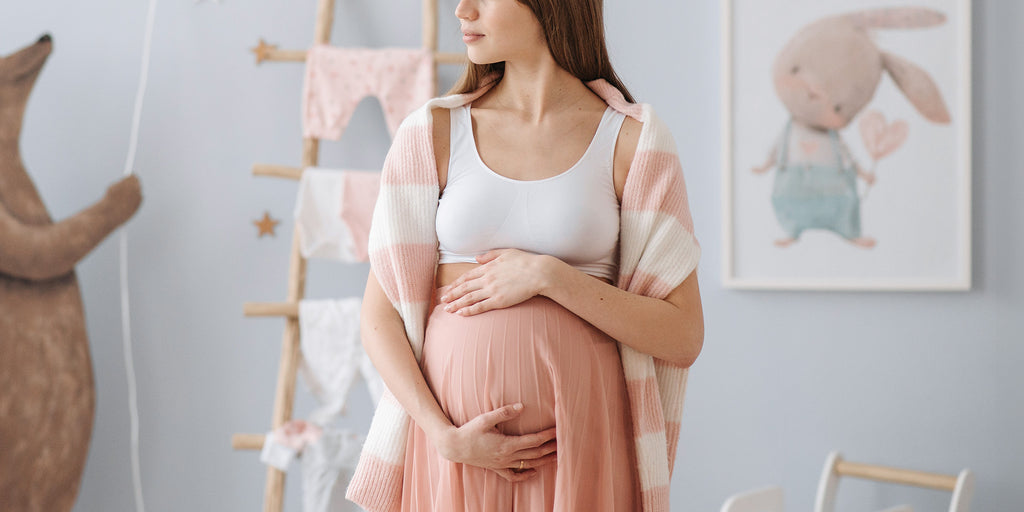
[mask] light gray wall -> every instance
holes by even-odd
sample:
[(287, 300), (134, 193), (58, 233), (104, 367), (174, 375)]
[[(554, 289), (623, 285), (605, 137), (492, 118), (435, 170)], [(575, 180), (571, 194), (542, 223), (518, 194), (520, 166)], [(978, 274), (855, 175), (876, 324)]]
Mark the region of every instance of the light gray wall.
[[(609, 44), (615, 66), (636, 98), (653, 104), (674, 132), (686, 174), (698, 236), (705, 251), (699, 272), (707, 324), (705, 350), (692, 370), (672, 491), (673, 510), (715, 510), (734, 492), (769, 483), (784, 485), (790, 510), (810, 510), (820, 468), (829, 450), (840, 449), (850, 459), (949, 473), (968, 466), (979, 474), (974, 510), (1009, 510), (1024, 507), (1024, 460), (1022, 392), (1024, 278), (1019, 268), (1022, 179), (1022, 70), (1024, 7), (1018, 2), (974, 1), (974, 289), (966, 293), (837, 293), (732, 291), (720, 287), (719, 70), (719, 10), (717, 1), (662, 2), (638, 0), (606, 5)], [(142, 209), (128, 226), (131, 316), (140, 401), (142, 475), (148, 511), (260, 509), (265, 471), (254, 452), (232, 452), (228, 441), (233, 432), (259, 432), (269, 427), (283, 320), (242, 318), (242, 302), (283, 300), (292, 227), (282, 222), (275, 238), (257, 239), (251, 222), (267, 210), (277, 219), (289, 220), (296, 190), (294, 182), (250, 176), (253, 162), (298, 165), (301, 145), (298, 109), (303, 67), (283, 62), (255, 66), (248, 50), (261, 37), (284, 48), (303, 48), (311, 42), (315, 2), (163, 1), (159, 7), (137, 165), (145, 197)], [(111, 0), (104, 2), (4, 2), (0, 8), (0, 53), (8, 53), (51, 31), (56, 46), (30, 100), (23, 135), (23, 157), (54, 219), (64, 218), (94, 202), (119, 175), (126, 154), (147, 2)], [(99, 398), (95, 428), (77, 509), (83, 511), (132, 509), (127, 390), (121, 347), (117, 236), (106, 241), (77, 266), (85, 303)], [(332, 42), (342, 46), (418, 46), (420, 2), (340, 0)], [(362, 102), (342, 141), (323, 144), (322, 164), (371, 169), (381, 164), (390, 142), (375, 99)], [(840, 510), (867, 510), (910, 501), (920, 510), (944, 510), (944, 494), (850, 481), (842, 485)], [(312, 261), (306, 291), (311, 299), (360, 295), (367, 268)], [(460, 51), (453, 0), (442, 0), (442, 50)], [(371, 407), (362, 387), (354, 393), (347, 426), (366, 428)], [(297, 470), (288, 478), (287, 510), (300, 510)], [(300, 384), (296, 415), (301, 417), (314, 405)], [(457, 77), (449, 66), (441, 72), (445, 88)]]

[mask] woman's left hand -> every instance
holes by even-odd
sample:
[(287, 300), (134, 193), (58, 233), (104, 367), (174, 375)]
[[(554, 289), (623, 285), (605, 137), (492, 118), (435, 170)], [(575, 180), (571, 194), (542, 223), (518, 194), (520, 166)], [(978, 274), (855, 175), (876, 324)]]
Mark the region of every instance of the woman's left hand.
[(447, 291), (441, 298), (441, 303), (447, 303), (445, 311), (466, 316), (515, 305), (539, 294), (546, 287), (550, 270), (550, 257), (526, 252), (516, 249), (508, 248), (492, 250), (476, 258), (481, 265), (466, 272), (450, 284)]

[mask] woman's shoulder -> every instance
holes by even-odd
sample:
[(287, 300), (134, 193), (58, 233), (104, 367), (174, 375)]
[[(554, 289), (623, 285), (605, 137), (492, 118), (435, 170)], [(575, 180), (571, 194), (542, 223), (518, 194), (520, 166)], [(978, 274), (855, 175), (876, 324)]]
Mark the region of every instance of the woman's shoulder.
[(621, 200), (629, 170), (636, 153), (642, 127), (642, 122), (627, 115), (624, 119), (620, 128), (614, 151), (613, 175), (615, 188), (617, 197)]
[(619, 131), (616, 147), (616, 155), (620, 155), (624, 158), (628, 157), (631, 159), (637, 148), (640, 136), (643, 129), (643, 122), (626, 115)]
[(629, 103), (627, 108), (619, 109), (627, 115), (627, 122), (631, 120), (639, 127), (638, 139), (639, 151), (655, 151), (676, 154), (676, 147), (674, 138), (668, 125), (651, 104), (647, 103)]
[(677, 148), (674, 137), (668, 125), (651, 104), (619, 102), (610, 105), (618, 111), (626, 115), (616, 146), (615, 155), (615, 180), (617, 192), (623, 193), (627, 176), (633, 176), (642, 182), (661, 179), (680, 170)]
[(451, 110), (448, 108), (435, 108), (430, 111), (432, 119), (432, 134), (435, 150), (442, 149), (441, 146), (445, 146), (446, 150), (449, 142), (451, 122)]
[(450, 133), (451, 125), (450, 108), (433, 108), (429, 110), (432, 117), (432, 137), (435, 161), (437, 169), (439, 187), (442, 191), (445, 186), (449, 161), (450, 149)]
[(414, 110), (410, 112), (404, 117), (399, 126), (399, 130), (406, 131), (412, 129), (425, 127), (428, 123), (432, 116), (436, 118), (441, 113), (447, 115), (451, 109), (459, 107), (465, 104), (468, 100), (467, 94), (450, 94), (452, 95), (439, 96), (432, 98), (424, 103)]

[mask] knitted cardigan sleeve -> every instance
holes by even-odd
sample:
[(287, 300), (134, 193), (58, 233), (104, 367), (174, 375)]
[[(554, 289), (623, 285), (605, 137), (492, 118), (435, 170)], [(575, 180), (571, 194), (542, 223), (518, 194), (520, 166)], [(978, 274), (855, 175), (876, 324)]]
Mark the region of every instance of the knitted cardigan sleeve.
[[(700, 256), (700, 246), (695, 238), (681, 166), (671, 134), (649, 105), (640, 103), (637, 116), (643, 124), (636, 152), (627, 177), (620, 212), (620, 265), (617, 286), (633, 293), (663, 299), (694, 271)], [(669, 511), (669, 486), (678, 439), (688, 368), (680, 367), (620, 344), (620, 353), (630, 402), (644, 511)]]
[[(382, 169), (381, 184), (371, 223), (368, 247), (371, 266), (389, 300), (402, 318), (406, 334), (417, 361), (421, 357), (427, 311), (429, 306), (438, 256), (436, 230), (434, 225), (439, 189), (432, 146), (430, 107), (430, 102), (408, 116), (398, 128)], [(390, 390), (385, 389), (376, 410), (354, 474), (345, 497), (372, 512), (398, 510), (400, 506), (406, 442), (410, 419)]]

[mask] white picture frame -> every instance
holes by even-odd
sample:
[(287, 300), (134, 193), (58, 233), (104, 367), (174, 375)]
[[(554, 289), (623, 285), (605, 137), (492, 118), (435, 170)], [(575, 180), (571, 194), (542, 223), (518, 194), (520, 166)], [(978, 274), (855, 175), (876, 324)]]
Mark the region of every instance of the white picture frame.
[[(849, 0), (721, 0), (722, 155), (723, 287), (738, 289), (963, 291), (971, 288), (971, 0), (920, 0), (909, 6), (890, 1), (868, 3)], [(875, 88), (865, 103), (865, 85), (875, 78), (871, 51), (864, 44), (874, 44), (884, 55)], [(930, 100), (921, 98), (921, 70), (929, 77), (935, 91)], [(833, 105), (841, 112), (843, 103), (863, 106), (832, 116), (823, 105)], [(849, 26), (836, 23), (851, 23), (869, 35), (865, 41), (848, 32)], [(948, 122), (943, 122), (937, 104), (942, 102)], [(814, 172), (836, 168), (836, 176)]]

